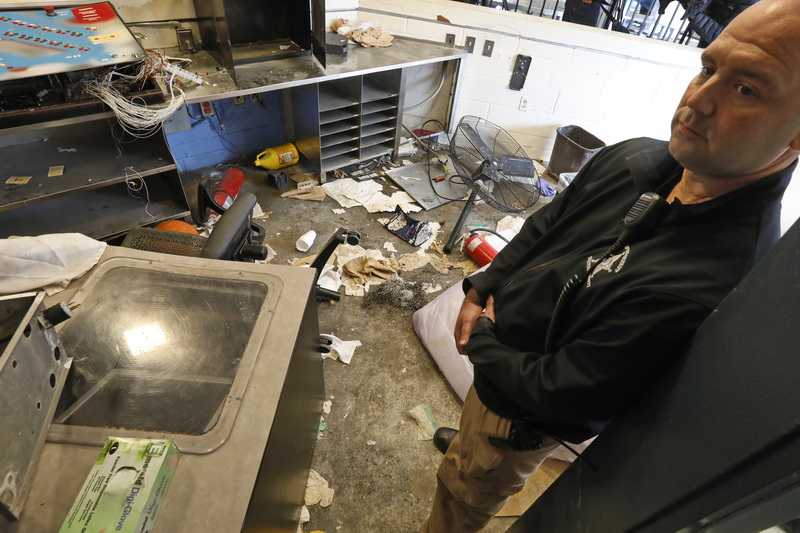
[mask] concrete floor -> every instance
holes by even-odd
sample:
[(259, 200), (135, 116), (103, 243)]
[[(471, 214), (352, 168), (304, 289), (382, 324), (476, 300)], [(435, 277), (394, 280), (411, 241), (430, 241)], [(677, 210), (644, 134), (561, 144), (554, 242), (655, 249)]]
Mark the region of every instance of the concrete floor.
[[(440, 426), (458, 427), (461, 402), (444, 378), (412, 329), (412, 312), (383, 304), (364, 310), (362, 297), (344, 296), (337, 303), (319, 303), (320, 332), (333, 334), (343, 340), (361, 341), (349, 366), (331, 358), (324, 361), (327, 399), (332, 402), (331, 413), (324, 415), (326, 426), (316, 447), (311, 467), (324, 477), (335, 491), (332, 504), (328, 507), (310, 506), (310, 522), (303, 526), (303, 531), (344, 532), (415, 532), (427, 516), (435, 487), (435, 475), (441, 456), (430, 441), (418, 441), (416, 425), (407, 412), (419, 404), (427, 404)], [(277, 253), (274, 264), (285, 264), (295, 258), (316, 254), (337, 228), (344, 227), (361, 232), (363, 248), (382, 250), (385, 242), (392, 242), (400, 255), (418, 250), (383, 228), (377, 219), (388, 217), (387, 213), (370, 214), (362, 207), (349, 208), (344, 214), (335, 214), (332, 209), (341, 207), (331, 198), (318, 202), (279, 198), (280, 191), (265, 186), (265, 174), (250, 172), (244, 189), (255, 192), (264, 211), (273, 213), (262, 223), (267, 229), (266, 241)], [(438, 222), (442, 225), (438, 240), (444, 244), (463, 207), (463, 202), (452, 202), (431, 210), (413, 214), (417, 219)], [(398, 274), (404, 281), (440, 283), (444, 289), (462, 280), (464, 273), (459, 267), (442, 274), (428, 266)], [(476, 205), (466, 223), (494, 223), (506, 215), (481, 203)], [(299, 253), (294, 246), (296, 239), (309, 228), (319, 234), (308, 254)], [(497, 518), (484, 530), (491, 533), (505, 531), (514, 522), (514, 518)], [(449, 258), (455, 262), (469, 258), (455, 249)], [(380, 180), (387, 195), (393, 193), (388, 180)]]

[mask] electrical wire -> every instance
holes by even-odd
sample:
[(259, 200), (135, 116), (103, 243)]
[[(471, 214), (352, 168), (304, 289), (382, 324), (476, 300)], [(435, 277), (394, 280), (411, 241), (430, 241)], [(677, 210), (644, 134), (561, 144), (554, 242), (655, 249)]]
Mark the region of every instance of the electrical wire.
[[(145, 203), (144, 208), (145, 213), (152, 218), (154, 218), (153, 214), (149, 212), (148, 208), (150, 204), (149, 192), (145, 181), (141, 174), (131, 167), (127, 167), (122, 170), (125, 172), (125, 181), (128, 192), (132, 197), (141, 199)], [(128, 175), (129, 171), (133, 173), (135, 177)], [(144, 199), (141, 195), (141, 191), (144, 191)]]
[[(145, 138), (154, 135), (159, 129), (164, 121), (185, 103), (185, 94), (175, 83), (176, 71), (168, 72), (165, 66), (171, 60), (185, 62), (189, 60), (166, 56), (154, 50), (147, 50), (147, 57), (132, 65), (135, 70), (133, 74), (128, 74), (118, 67), (111, 67), (95, 77), (83, 80), (83, 89), (85, 93), (101, 100), (111, 109), (124, 131), (134, 137)], [(129, 88), (140, 89), (150, 79), (162, 79), (168, 88), (168, 100), (164, 105), (150, 106), (141, 97), (127, 98), (120, 92)]]
[(436, 97), (441, 90), (444, 84), (445, 78), (445, 72), (447, 65), (444, 61), (442, 64), (440, 75), (440, 79), (437, 87), (432, 94), (420, 102), (411, 106), (405, 107), (402, 110), (407, 111), (412, 110), (418, 108), (427, 103), (435, 97)]
[(487, 228), (479, 228), (481, 229), (476, 229), (470, 230), (469, 234), (472, 235), (477, 234), (481, 232), (487, 232), (492, 234), (503, 240), (505, 243), (509, 243), (510, 241), (504, 236), (498, 232)]

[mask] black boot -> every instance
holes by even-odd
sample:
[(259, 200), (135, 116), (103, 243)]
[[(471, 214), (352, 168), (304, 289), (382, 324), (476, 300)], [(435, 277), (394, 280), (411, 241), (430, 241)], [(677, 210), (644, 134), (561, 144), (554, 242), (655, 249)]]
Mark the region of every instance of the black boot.
[(459, 431), (455, 429), (446, 427), (439, 427), (436, 431), (433, 437), (433, 443), (440, 452), (445, 454), (452, 441)]

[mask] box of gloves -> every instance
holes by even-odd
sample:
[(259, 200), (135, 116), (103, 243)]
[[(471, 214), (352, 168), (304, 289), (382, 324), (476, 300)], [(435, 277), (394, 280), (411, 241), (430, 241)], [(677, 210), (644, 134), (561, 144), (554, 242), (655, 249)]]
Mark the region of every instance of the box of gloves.
[(93, 533), (108, 532), (141, 533), (151, 531), (178, 463), (180, 452), (171, 441), (112, 437), (108, 439), (82, 487), (58, 533)]

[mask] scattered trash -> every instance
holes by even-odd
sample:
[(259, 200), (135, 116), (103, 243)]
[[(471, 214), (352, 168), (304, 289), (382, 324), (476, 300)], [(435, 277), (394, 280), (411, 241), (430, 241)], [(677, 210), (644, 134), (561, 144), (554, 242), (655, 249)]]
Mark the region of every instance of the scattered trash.
[(559, 175), (558, 182), (561, 186), (565, 187), (571, 184), (573, 180), (577, 174), (577, 172), (564, 172)]
[[(512, 237), (520, 231), (525, 221), (523, 217), (507, 215), (499, 221), (497, 222), (496, 231), (504, 234), (508, 238)], [(512, 235), (506, 235), (505, 231), (512, 230)]]
[(336, 271), (334, 265), (328, 264), (323, 267), (317, 281), (317, 285), (322, 288), (337, 292), (342, 285), (340, 273)]
[(323, 354), (323, 358), (328, 358), (337, 359), (343, 363), (349, 364), (354, 354), (355, 349), (359, 346), (361, 346), (361, 342), (357, 340), (353, 341), (343, 341), (337, 337), (331, 334), (320, 334), (320, 338), (326, 339), (330, 342), (329, 346), (330, 352), (326, 354)]
[(366, 444), (369, 446), (375, 446), (376, 442), (377, 441), (371, 440), (367, 440)]
[(396, 277), (378, 286), (376, 290), (369, 292), (364, 298), (362, 305), (363, 308), (370, 308), (377, 304), (384, 304), (403, 309), (410, 309), (415, 311), (423, 307), (427, 302), (426, 293), (422, 285), (412, 282), (406, 282), (401, 279)]
[(346, 213), (346, 210), (344, 209), (335, 208), (331, 210), (333, 211), (332, 212), (336, 214), (341, 214), (339, 215)]
[(373, 22), (356, 23), (358, 22), (350, 23), (348, 20), (339, 18), (333, 21), (330, 26), (332, 30), (340, 35), (345, 35), (351, 40), (365, 47), (386, 47), (390, 46), (394, 38), (390, 33), (383, 31), (381, 27), (375, 26)]
[(322, 186), (317, 186), (305, 189), (293, 189), (281, 194), (281, 198), (292, 198), (302, 200), (316, 201), (320, 202), (324, 201), (325, 196), (325, 192)]
[(414, 246), (419, 246), (430, 239), (433, 234), (432, 228), (428, 222), (418, 221), (407, 215), (399, 205), (395, 209), (395, 213), (384, 226), (392, 233)]
[(304, 500), (306, 506), (309, 506), (318, 504), (323, 507), (329, 506), (332, 502), (334, 494), (334, 490), (330, 488), (327, 481), (318, 473), (314, 469), (310, 469)]
[(422, 286), (423, 290), (428, 294), (430, 294), (441, 291), (443, 287), (438, 282), (435, 286), (431, 283), (423, 283)]
[(289, 178), (296, 183), (296, 188), (300, 190), (309, 189), (319, 185), (319, 183), (312, 175), (305, 173), (296, 173)]
[(398, 191), (389, 196), (382, 193), (383, 186), (374, 180), (358, 181), (351, 178), (344, 178), (328, 182), (322, 185), (325, 193), (336, 201), (344, 208), (348, 208), (362, 205), (369, 213), (384, 212), (392, 212), (398, 204), (407, 212), (416, 212), (422, 210), (420, 206), (413, 204), (414, 199), (404, 191)]
[(557, 192), (555, 188), (547, 181), (543, 178), (539, 178), (538, 185), (540, 191), (543, 196), (548, 198), (555, 196)]
[(332, 405), (332, 401), (328, 400), (323, 403), (323, 412), (326, 414), (330, 414)]
[(420, 404), (409, 411), (409, 415), (416, 421), (418, 430), (418, 440), (432, 440), (434, 434), (438, 427), (428, 406), (424, 404)]
[(301, 252), (306, 252), (310, 249), (313, 244), (316, 237), (316, 231), (312, 230), (309, 230), (299, 237), (296, 242), (296, 249)]
[(365, 281), (379, 278), (386, 280), (390, 279), (397, 269), (397, 263), (395, 259), (389, 258), (377, 258), (365, 256), (360, 256), (349, 261), (341, 267), (341, 272), (353, 278), (357, 278)]
[(383, 248), (388, 251), (391, 252), (397, 252), (397, 250), (394, 246), (393, 243), (387, 241), (387, 242), (384, 243)]

